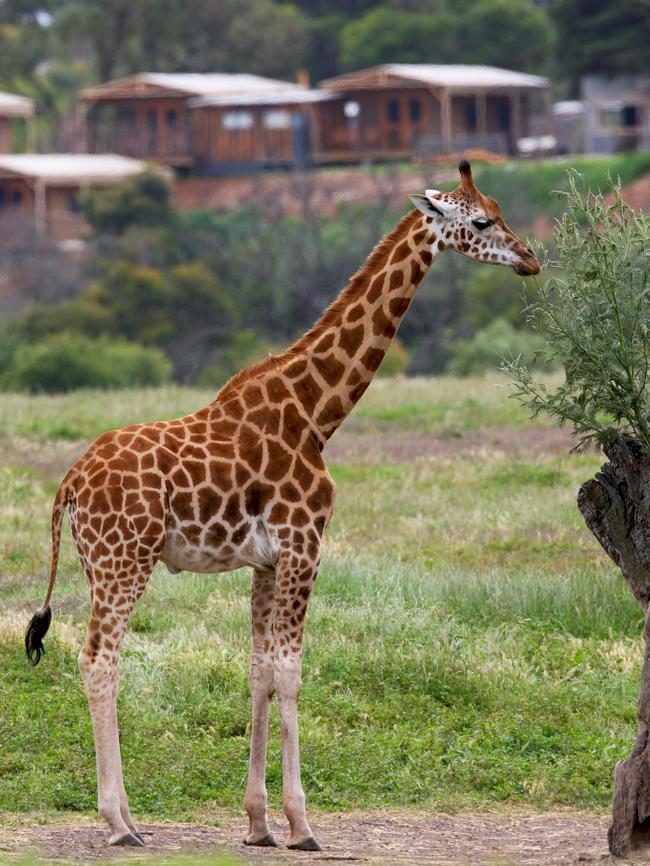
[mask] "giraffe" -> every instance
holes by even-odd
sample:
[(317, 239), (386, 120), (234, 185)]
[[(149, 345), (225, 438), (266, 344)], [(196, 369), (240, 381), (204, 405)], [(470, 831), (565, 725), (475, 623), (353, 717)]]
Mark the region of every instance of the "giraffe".
[(411, 197), (415, 206), (376, 247), (365, 263), (314, 326), (282, 354), (268, 358), (233, 376), (207, 407), (180, 419), (135, 425), (102, 434), (64, 477), (53, 504), (51, 573), (45, 603), (30, 620), (25, 639), (28, 657), (37, 664), (51, 619), (50, 602), (55, 581), (63, 515), (68, 508), (71, 532), (91, 593), (91, 619), (78, 660), (92, 719), (97, 765), (98, 811), (110, 827), (109, 845), (143, 845), (143, 840), (130, 814), (122, 773), (116, 706), (120, 646), (131, 614), (159, 560), (171, 571), (219, 573), (245, 566), (252, 567), (252, 659), (250, 675), (252, 726), (245, 804), (249, 819), (248, 845), (276, 846), (268, 825), (265, 769), (269, 706), (275, 693), (280, 714), (284, 812), (290, 825), (289, 849), (321, 850), (308, 822), (300, 773), (297, 715), (304, 619), (320, 563), (322, 538), (333, 511), (336, 488), (322, 457), (323, 447), (367, 389), (429, 266), (443, 250), (455, 250), (477, 261), (508, 266), (523, 277), (540, 272), (539, 261), (503, 222), (497, 202), (477, 190), (468, 161), (459, 163), (460, 183), (454, 192), (429, 191)]

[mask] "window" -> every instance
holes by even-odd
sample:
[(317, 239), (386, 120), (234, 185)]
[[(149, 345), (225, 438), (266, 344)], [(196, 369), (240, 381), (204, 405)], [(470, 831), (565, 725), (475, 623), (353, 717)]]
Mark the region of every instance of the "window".
[(148, 110), (146, 113), (146, 123), (149, 130), (154, 131), (157, 129), (158, 121), (158, 116), (156, 110)]
[(624, 128), (633, 128), (640, 124), (640, 114), (639, 107), (634, 104), (624, 104), (620, 102), (612, 102), (602, 106), (600, 112), (600, 127), (607, 130), (614, 130)]
[(389, 121), (393, 123), (399, 122), (400, 118), (400, 102), (396, 99), (391, 99), (387, 104), (387, 116)]
[(2, 188), (0, 188), (0, 210), (4, 207), (5, 203), (5, 190)]
[(15, 206), (22, 206), (23, 202), (23, 192), (20, 190), (14, 190), (12, 194), (12, 204)]
[(232, 131), (249, 130), (253, 125), (253, 116), (251, 112), (245, 111), (227, 111), (222, 115), (221, 122), (222, 127), (227, 130)]
[(416, 123), (420, 121), (422, 114), (421, 107), (421, 103), (419, 99), (413, 99), (409, 101), (409, 118), (411, 122)]
[(625, 105), (622, 109), (622, 126), (627, 127), (636, 127), (639, 123), (639, 111), (637, 105)]
[(343, 109), (344, 114), (347, 119), (354, 119), (358, 118), (360, 111), (360, 106), (358, 102), (354, 100), (349, 100), (344, 103)]
[(467, 102), (465, 107), (466, 125), (467, 131), (471, 132), (475, 132), (477, 128), (477, 116), (476, 105), (474, 101)]
[(290, 112), (286, 110), (274, 109), (265, 112), (263, 116), (263, 124), (266, 129), (276, 130), (289, 129), (291, 126), (292, 117)]
[(77, 190), (69, 192), (68, 199), (68, 208), (70, 212), (75, 213), (80, 213), (81, 209), (79, 194)]
[(343, 111), (346, 129), (355, 129), (358, 127), (358, 123), (360, 112), (360, 104), (355, 100), (347, 100), (343, 106)]
[(166, 121), (167, 129), (171, 131), (176, 131), (178, 127), (178, 115), (177, 111), (172, 109), (166, 112)]

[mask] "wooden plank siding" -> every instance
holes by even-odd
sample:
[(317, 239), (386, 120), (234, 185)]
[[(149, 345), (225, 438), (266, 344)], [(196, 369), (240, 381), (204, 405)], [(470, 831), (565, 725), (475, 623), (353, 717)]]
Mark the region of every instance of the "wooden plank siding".
[(194, 160), (199, 173), (216, 174), (239, 168), (267, 166), (292, 166), (296, 160), (297, 132), (295, 126), (297, 122), (305, 126), (305, 143), (317, 141), (319, 136), (317, 106), (290, 104), (280, 102), (270, 105), (243, 105), (197, 106), (191, 113), (191, 136)]
[(144, 97), (104, 100), (91, 105), (87, 112), (87, 144), (89, 153), (101, 153), (112, 152), (120, 155), (143, 159), (155, 159), (167, 164), (179, 167), (192, 164), (193, 159), (190, 141), (189, 114), (185, 98), (177, 96)]

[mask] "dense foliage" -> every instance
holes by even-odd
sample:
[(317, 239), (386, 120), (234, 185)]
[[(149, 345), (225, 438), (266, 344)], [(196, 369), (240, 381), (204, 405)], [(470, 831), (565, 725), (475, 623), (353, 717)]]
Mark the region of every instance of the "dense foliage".
[[(395, 200), (395, 177), (379, 170), (373, 176), (378, 196), (373, 204), (349, 206), (323, 205), (322, 194), (311, 175), (295, 182), (292, 216), (279, 208), (276, 194), (259, 182), (255, 203), (225, 212), (179, 212), (173, 207), (167, 185), (155, 174), (146, 174), (119, 187), (92, 194), (83, 203), (93, 232), (83, 256), (71, 256), (21, 233), (2, 239), (5, 274), (22, 289), (12, 308), (0, 307), (0, 387), (15, 387), (25, 380), (15, 372), (21, 347), (41, 344), (59, 333), (92, 339), (120, 340), (162, 352), (171, 363), (174, 380), (216, 388), (241, 367), (283, 348), (313, 324), (399, 216), (402, 196)], [(500, 359), (521, 353), (531, 358), (537, 345), (521, 320), (522, 280), (507, 268), (483, 266), (451, 252), (438, 258), (398, 332), (401, 343), (385, 360), (379, 373), (440, 373), (450, 369), (465, 373), (497, 368)], [(476, 168), (479, 187), (498, 196), (505, 217), (524, 235), (535, 219), (561, 214), (562, 199), (548, 195), (549, 190), (567, 185), (565, 165), (555, 162)], [(650, 155), (640, 154), (606, 159), (586, 159), (581, 163), (593, 187), (603, 184), (609, 170), (628, 180), (650, 168)], [(66, 372), (57, 386), (51, 371), (36, 387), (66, 390), (69, 386)], [(102, 374), (85, 384), (105, 385)]]
[(623, 202), (617, 189), (612, 203), (581, 188), (574, 173), (567, 196), (568, 209), (555, 231), (561, 274), (548, 280), (529, 309), (530, 324), (547, 335), (548, 346), (541, 354), (564, 368), (565, 380), (554, 391), (536, 380), (521, 360), (510, 363), (508, 368), (514, 380), (514, 395), (535, 414), (547, 413), (561, 423), (570, 424), (581, 446), (593, 440), (602, 442), (614, 437), (635, 438), (650, 450), (650, 399), (646, 390), (650, 366), (650, 218), (642, 212), (635, 212)]

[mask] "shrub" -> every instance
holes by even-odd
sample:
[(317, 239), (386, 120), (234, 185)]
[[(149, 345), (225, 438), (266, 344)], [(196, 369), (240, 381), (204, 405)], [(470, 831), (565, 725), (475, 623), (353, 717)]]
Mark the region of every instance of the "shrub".
[(223, 342), (218, 351), (218, 361), (205, 368), (198, 378), (197, 384), (202, 387), (220, 387), (234, 374), (268, 356), (283, 351), (264, 338), (259, 336), (249, 329), (233, 333), (229, 340)]
[(111, 188), (89, 192), (83, 198), (82, 203), (85, 217), (93, 229), (98, 233), (121, 235), (131, 226), (138, 225), (149, 226), (171, 225), (175, 217), (171, 201), (171, 191), (168, 179), (157, 169), (151, 168)]
[(399, 339), (395, 338), (390, 345), (386, 354), (376, 373), (377, 377), (386, 378), (397, 376), (405, 373), (410, 363), (410, 354)]
[(457, 342), (452, 346), (452, 355), (447, 372), (462, 376), (485, 372), (490, 369), (497, 369), (504, 360), (521, 357), (522, 362), (532, 366), (535, 362), (536, 356), (545, 345), (545, 340), (539, 335), (527, 330), (516, 330), (505, 318), (498, 318), (477, 332), (471, 339)]
[(120, 388), (147, 385), (159, 385), (169, 380), (172, 366), (160, 350), (148, 348), (122, 340), (114, 341), (104, 338), (95, 341), (79, 335), (66, 332), (54, 335), (34, 344), (22, 344), (15, 353), (13, 362), (4, 376), (2, 384), (5, 388), (33, 392), (65, 392), (83, 387), (100, 388)]
[(556, 227), (555, 236), (558, 249), (560, 275), (549, 278), (528, 311), (532, 327), (547, 334), (548, 346), (544, 353), (546, 359), (564, 367), (565, 380), (553, 393), (536, 380), (521, 360), (504, 366), (514, 380), (514, 395), (535, 415), (544, 411), (562, 424), (568, 421), (579, 441), (578, 448), (593, 440), (603, 443), (616, 438), (636, 438), (650, 451), (650, 403), (646, 388), (650, 371), (650, 217), (627, 206), (620, 197), (620, 187), (615, 189), (612, 203), (578, 185), (577, 173), (572, 172), (569, 177), (568, 210)]

